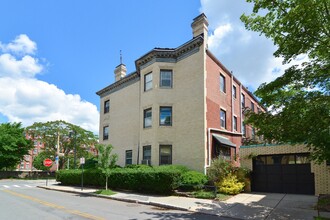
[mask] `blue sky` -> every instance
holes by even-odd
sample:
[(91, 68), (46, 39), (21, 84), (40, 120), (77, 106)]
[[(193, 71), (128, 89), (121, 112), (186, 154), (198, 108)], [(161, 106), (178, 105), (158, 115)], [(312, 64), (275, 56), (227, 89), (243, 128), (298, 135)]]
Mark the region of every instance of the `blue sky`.
[(253, 6), (243, 1), (220, 0), (191, 0), (187, 1), (169, 0), (122, 0), (118, 1), (100, 0), (93, 1), (83, 0), (33, 0), (29, 1), (21, 0), (2, 0), (0, 4), (1, 11), (0, 22), (0, 122), (21, 121), (25, 127), (35, 122), (61, 119), (81, 126), (91, 131), (98, 132), (99, 107), (99, 98), (95, 92), (114, 82), (114, 69), (120, 62), (119, 53), (122, 49), (123, 63), (127, 65), (128, 73), (135, 71), (134, 61), (155, 47), (176, 47), (184, 43), (192, 38), (191, 21), (201, 13), (205, 13), (209, 21), (209, 48), (228, 69), (233, 71), (235, 76), (253, 91), (263, 82), (269, 82), (282, 73), (281, 60), (272, 56), (275, 49), (271, 42), (257, 33), (246, 31), (243, 25), (239, 20), (239, 16), (245, 12), (250, 13)]

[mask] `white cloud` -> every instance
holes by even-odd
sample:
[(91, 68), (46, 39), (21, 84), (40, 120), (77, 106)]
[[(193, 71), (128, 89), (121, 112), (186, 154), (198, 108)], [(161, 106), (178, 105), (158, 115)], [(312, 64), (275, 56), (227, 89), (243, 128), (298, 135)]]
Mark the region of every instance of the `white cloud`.
[(24, 34), (20, 34), (22, 35), (17, 36), (15, 40), (12, 42), (8, 44), (2, 44), (0, 41), (0, 50), (1, 48), (4, 53), (14, 53), (19, 55), (30, 54), (34, 54), (37, 49), (37, 47), (36, 43), (31, 40), (30, 40), (28, 36)]
[(20, 59), (18, 59), (12, 55), (7, 53), (5, 54), (1, 54), (0, 57), (0, 77), (8, 76), (11, 77), (15, 78), (24, 77), (33, 77), (37, 74), (41, 72), (43, 68), (41, 64), (40, 65), (38, 59), (34, 58), (29, 55), (26, 55)]
[[(205, 13), (209, 21), (209, 49), (229, 70), (233, 71), (234, 74), (242, 83), (253, 91), (262, 83), (271, 81), (283, 74), (284, 69), (281, 63), (281, 59), (273, 57), (273, 53), (276, 49), (272, 42), (263, 36), (259, 36), (259, 33), (252, 32), (245, 29), (244, 25), (239, 18), (244, 13), (250, 14), (252, 11), (252, 4), (247, 3), (244, 1), (235, 1), (235, 3), (231, 0), (201, 0), (201, 7), (200, 11)], [(280, 71), (273, 71), (274, 69)]]
[(7, 53), (0, 54), (0, 114), (6, 117), (11, 122), (22, 122), (25, 127), (36, 122), (42, 122), (58, 120), (63, 120), (80, 126), (95, 133), (98, 133), (98, 126), (99, 114), (96, 106), (86, 101), (82, 100), (80, 96), (76, 94), (67, 94), (56, 86), (37, 79), (35, 76), (43, 71), (44, 68), (37, 58), (30, 55), (25, 55), (21, 58), (15, 53), (31, 53), (32, 49), (36, 48), (36, 44), (25, 44), (29, 46), (19, 48), (12, 45), (19, 45), (19, 42), (25, 42), (24, 39), (30, 39), (25, 35), (21, 35), (27, 38), (18, 37), (13, 42), (6, 45), (1, 44), (3, 51), (7, 51)]

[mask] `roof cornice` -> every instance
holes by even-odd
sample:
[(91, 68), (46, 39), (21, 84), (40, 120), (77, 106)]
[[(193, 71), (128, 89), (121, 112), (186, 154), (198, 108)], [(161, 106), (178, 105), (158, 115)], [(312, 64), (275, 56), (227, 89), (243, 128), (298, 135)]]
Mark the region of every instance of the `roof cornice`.
[(136, 73), (138, 72), (134, 72), (130, 74), (121, 79), (114, 83), (108, 86), (97, 92), (95, 93), (100, 96), (105, 93), (115, 89), (116, 88), (130, 81), (139, 77), (140, 76)]
[(176, 48), (155, 48), (135, 61), (136, 69), (139, 74), (140, 68), (141, 66), (149, 62), (155, 58), (172, 58), (176, 59), (180, 56), (186, 53), (203, 44), (204, 38), (202, 35), (200, 35), (180, 46)]

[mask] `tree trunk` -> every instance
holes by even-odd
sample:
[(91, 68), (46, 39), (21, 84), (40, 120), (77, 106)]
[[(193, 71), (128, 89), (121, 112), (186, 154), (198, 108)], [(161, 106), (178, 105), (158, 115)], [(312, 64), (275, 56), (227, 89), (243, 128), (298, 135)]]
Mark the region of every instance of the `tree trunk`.
[(108, 190), (108, 176), (106, 176), (106, 190)]

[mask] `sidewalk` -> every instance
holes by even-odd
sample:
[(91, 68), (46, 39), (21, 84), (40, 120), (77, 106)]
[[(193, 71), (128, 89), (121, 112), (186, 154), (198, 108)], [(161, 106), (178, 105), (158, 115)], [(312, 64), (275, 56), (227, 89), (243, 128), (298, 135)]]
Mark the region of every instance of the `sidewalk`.
[[(225, 201), (217, 201), (202, 199), (173, 196), (155, 196), (124, 192), (116, 192), (116, 194), (110, 196), (98, 195), (93, 193), (98, 189), (84, 188), (82, 192), (80, 187), (62, 186), (52, 182), (47, 185), (37, 187), (51, 190), (55, 190), (74, 193), (82, 193), (110, 199), (128, 202), (138, 203), (172, 209), (196, 212), (207, 214), (240, 219), (279, 219), (283, 220), (288, 219), (314, 219), (318, 214), (314, 207), (317, 202), (317, 196), (303, 195), (276, 194), (268, 193), (242, 193), (231, 198)], [(330, 213), (321, 213), (321, 216), (330, 217)]]

